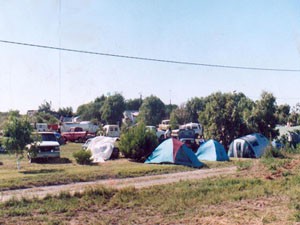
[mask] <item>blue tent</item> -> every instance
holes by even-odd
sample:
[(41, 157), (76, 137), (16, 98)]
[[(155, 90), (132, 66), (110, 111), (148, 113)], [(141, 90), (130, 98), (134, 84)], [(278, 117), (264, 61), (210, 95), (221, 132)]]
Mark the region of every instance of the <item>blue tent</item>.
[(200, 160), (215, 161), (229, 161), (229, 158), (223, 145), (216, 141), (211, 139), (202, 144), (201, 145), (198, 149), (196, 153), (195, 153), (197, 158)]
[(269, 140), (263, 135), (258, 133), (253, 133), (255, 134), (250, 134), (236, 139), (231, 143), (229, 148), (228, 155), (229, 157), (248, 158), (257, 158), (261, 157), (264, 153), (269, 144)]
[(161, 143), (151, 154), (146, 160), (145, 163), (173, 163), (175, 164), (188, 166), (198, 168), (202, 167), (204, 164), (199, 161), (195, 155), (193, 151), (184, 144), (178, 140), (173, 138), (170, 138)]

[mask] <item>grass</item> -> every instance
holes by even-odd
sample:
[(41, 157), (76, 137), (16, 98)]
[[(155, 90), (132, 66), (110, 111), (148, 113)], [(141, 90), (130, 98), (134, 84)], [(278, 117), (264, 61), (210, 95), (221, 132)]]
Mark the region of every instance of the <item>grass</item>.
[[(233, 159), (229, 162), (205, 162), (209, 168), (225, 167), (234, 165), (238, 166), (238, 174), (230, 176), (188, 181), (183, 181), (173, 184), (163, 185), (140, 189), (128, 188), (117, 190), (99, 186), (74, 195), (67, 193), (62, 193), (57, 197), (48, 196), (43, 200), (33, 199), (11, 200), (5, 203), (0, 203), (0, 223), (17, 224), (22, 220), (22, 224), (163, 224), (293, 224), (300, 221), (300, 191), (298, 187), (300, 182), (300, 155), (296, 152), (286, 152), (284, 158), (265, 157), (261, 159)], [(186, 170), (193, 170), (192, 168), (169, 165), (148, 165), (131, 162), (125, 159), (109, 161), (104, 164), (93, 166), (85, 166), (77, 165), (72, 157), (72, 153), (78, 150), (79, 145), (72, 144), (63, 147), (63, 157), (70, 159), (71, 163), (61, 164), (27, 164), (26, 160), (22, 164), (22, 171), (18, 172), (11, 157), (6, 155), (0, 160), (4, 163), (0, 168), (5, 168), (11, 176), (20, 181), (20, 185), (41, 184), (43, 178), (52, 183), (58, 182), (59, 177), (68, 182), (72, 180), (89, 180), (110, 177), (124, 177), (141, 176), (149, 174), (169, 173)], [(6, 187), (10, 188), (9, 183), (15, 183), (8, 175), (5, 179)]]
[[(155, 165), (132, 162), (126, 159), (110, 160), (102, 164), (92, 165), (78, 165), (72, 154), (81, 148), (81, 144), (70, 143), (61, 147), (61, 155), (62, 161), (58, 163), (34, 163), (30, 164), (25, 158), (22, 159), (21, 164), (21, 169), (19, 172), (16, 168), (16, 161), (14, 155), (4, 154), (0, 154), (0, 161), (3, 165), (0, 165), (0, 175), (1, 179), (0, 186), (0, 191), (2, 190), (22, 188), (36, 186), (41, 186), (59, 184), (65, 184), (75, 182), (80, 182), (111, 178), (123, 178), (168, 173), (183, 171), (194, 170), (193, 168), (171, 165)], [(211, 163), (208, 167), (216, 167), (221, 166), (216, 163)], [(230, 163), (222, 165), (225, 166), (231, 165)]]

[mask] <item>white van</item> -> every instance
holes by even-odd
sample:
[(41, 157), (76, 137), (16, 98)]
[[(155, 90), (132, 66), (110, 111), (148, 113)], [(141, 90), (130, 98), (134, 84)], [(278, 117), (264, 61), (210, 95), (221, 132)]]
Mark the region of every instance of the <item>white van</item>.
[(103, 128), (103, 134), (104, 136), (115, 137), (120, 137), (120, 129), (118, 125), (105, 125)]

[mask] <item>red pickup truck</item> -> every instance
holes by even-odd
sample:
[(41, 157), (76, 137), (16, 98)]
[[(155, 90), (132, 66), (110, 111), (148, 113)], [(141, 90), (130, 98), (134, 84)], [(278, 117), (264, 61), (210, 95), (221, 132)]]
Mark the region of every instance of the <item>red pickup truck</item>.
[(70, 131), (66, 132), (64, 132), (61, 134), (63, 139), (67, 142), (67, 141), (74, 142), (78, 142), (82, 143), (86, 141), (89, 138), (94, 137), (94, 135), (90, 134), (86, 131), (85, 131), (80, 127), (74, 127), (70, 128)]

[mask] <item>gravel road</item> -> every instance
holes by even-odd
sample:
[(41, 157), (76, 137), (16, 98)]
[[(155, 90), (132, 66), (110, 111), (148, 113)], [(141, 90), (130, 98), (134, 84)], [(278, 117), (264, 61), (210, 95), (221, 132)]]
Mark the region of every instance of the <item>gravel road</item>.
[(74, 183), (63, 185), (58, 185), (38, 187), (23, 189), (3, 191), (0, 191), (0, 202), (4, 202), (9, 200), (13, 198), (17, 199), (21, 199), (23, 197), (30, 199), (36, 197), (41, 199), (49, 195), (58, 195), (62, 192), (68, 192), (72, 194), (76, 192), (82, 192), (86, 189), (95, 187), (101, 185), (107, 187), (119, 189), (126, 187), (143, 188), (152, 186), (165, 184), (177, 182), (185, 180), (191, 180), (204, 179), (202, 178), (221, 176), (236, 173), (237, 169), (236, 167), (224, 167), (226, 168), (203, 169), (185, 172), (157, 175), (138, 177), (133, 178), (115, 179), (110, 179), (87, 182), (82, 182)]

